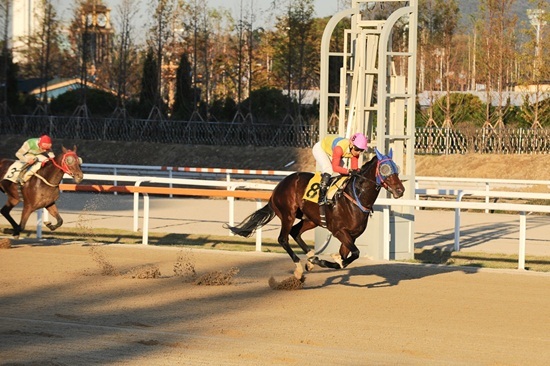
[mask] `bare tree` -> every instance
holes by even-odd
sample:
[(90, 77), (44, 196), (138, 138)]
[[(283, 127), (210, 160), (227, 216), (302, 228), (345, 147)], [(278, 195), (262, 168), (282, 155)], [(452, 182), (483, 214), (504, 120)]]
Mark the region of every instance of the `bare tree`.
[[(130, 92), (131, 86), (136, 84), (140, 80), (135, 77), (138, 74), (135, 71), (137, 60), (137, 51), (133, 40), (135, 29), (135, 22), (138, 12), (140, 1), (128, 0), (122, 0), (118, 7), (118, 17), (117, 22), (119, 31), (118, 35), (115, 39), (115, 55), (112, 69), (111, 78), (117, 94), (117, 108), (115, 112), (126, 116), (126, 99), (138, 91)], [(130, 79), (134, 77), (134, 80)]]
[[(480, 4), (483, 21), (481, 24), (480, 36), (482, 44), (480, 55), (481, 76), (485, 79), (487, 101), (485, 125), (501, 128), (504, 127), (504, 114), (509, 106), (504, 93), (506, 88), (508, 69), (511, 65), (507, 62), (514, 58), (514, 30), (517, 22), (517, 18), (511, 11), (512, 6), (516, 0), (482, 0)], [(498, 99), (494, 116), (491, 110), (492, 99), (491, 95), (491, 91), (495, 91)], [(495, 120), (494, 126), (490, 121)]]
[(2, 113), (5, 117), (8, 113), (8, 107), (7, 103), (8, 97), (8, 64), (10, 55), (9, 48), (9, 29), (10, 25), (9, 20), (9, 16), (11, 4), (11, 0), (2, 0), (0, 3), (0, 10), (3, 15), (3, 35), (2, 39), (3, 43), (2, 48), (2, 76), (3, 86), (2, 90), (3, 94), (2, 99)]
[(153, 15), (153, 23), (150, 29), (148, 42), (150, 47), (154, 50), (156, 57), (158, 85), (155, 97), (155, 104), (150, 114), (150, 118), (155, 114), (162, 119), (166, 111), (164, 107), (164, 103), (162, 93), (162, 81), (163, 55), (165, 45), (172, 42), (174, 35), (173, 25), (176, 14), (175, 11), (177, 8), (177, 0), (157, 0), (157, 3), (151, 3)]
[[(526, 34), (528, 40), (523, 46), (519, 69), (522, 71), (519, 77), (526, 93), (526, 101), (522, 107), (522, 110), (527, 120), (531, 121), (531, 128), (538, 128), (542, 127), (541, 122), (550, 111), (544, 110), (545, 104), (541, 102), (549, 95), (550, 91), (544, 90), (542, 83), (550, 79), (550, 53), (548, 50), (550, 46), (550, 40), (548, 28), (550, 21), (550, 7), (547, 1), (541, 0), (533, 0), (530, 4), (534, 7), (527, 10), (530, 24)], [(531, 94), (535, 100), (527, 97)]]
[(296, 96), (298, 109), (293, 112), (291, 97), (289, 99), (287, 107), (287, 117), (294, 115), (301, 119), (301, 107), (304, 96), (303, 91), (312, 87), (316, 82), (315, 66), (320, 58), (318, 53), (319, 45), (312, 44), (313, 30), (313, 0), (287, 0), (283, 14), (279, 17), (276, 25), (274, 65), (274, 72), (281, 86), (286, 87), (289, 97), (292, 96), (293, 91), (297, 90)]
[(452, 127), (452, 123), (451, 94), (451, 81), (457, 73), (454, 67), (456, 56), (455, 51), (456, 45), (453, 39), (458, 22), (458, 6), (455, 0), (436, 0), (436, 4), (437, 14), (441, 21), (442, 27), (441, 31), (443, 55), (442, 54), (444, 69), (442, 73), (443, 78), (442, 85), (444, 81), (445, 97), (445, 104), (442, 108), (445, 116), (443, 123), (443, 127)]

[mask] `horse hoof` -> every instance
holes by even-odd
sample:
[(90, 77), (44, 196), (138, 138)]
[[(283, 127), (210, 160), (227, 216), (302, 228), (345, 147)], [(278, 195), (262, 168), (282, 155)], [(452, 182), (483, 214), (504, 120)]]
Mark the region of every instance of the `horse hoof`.
[(308, 267), (308, 265), (311, 265), (311, 268), (313, 268), (313, 265), (319, 265), (320, 261), (318, 257), (316, 256), (315, 256), (307, 259), (306, 270)]
[(342, 269), (344, 268), (342, 258), (339, 254), (332, 254), (331, 256), (340, 267), (340, 269)]
[(306, 269), (308, 272), (313, 270), (314, 268), (314, 264), (308, 261), (306, 264)]

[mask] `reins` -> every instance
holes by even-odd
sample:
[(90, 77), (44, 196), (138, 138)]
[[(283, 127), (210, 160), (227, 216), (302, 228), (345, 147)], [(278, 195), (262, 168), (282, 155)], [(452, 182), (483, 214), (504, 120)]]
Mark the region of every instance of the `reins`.
[(45, 178), (37, 173), (34, 173), (34, 177), (35, 176), (41, 180), (47, 185), (51, 187), (56, 187), (60, 185), (58, 184), (53, 184), (47, 181), (46, 178)]
[[(67, 174), (72, 175), (66, 163), (66, 159), (67, 155), (71, 155), (75, 157), (76, 159), (78, 158), (76, 154), (72, 151), (67, 151), (62, 157), (62, 161), (60, 166), (55, 160), (55, 158), (50, 158), (47, 160), (51, 161), (54, 166), (62, 171)], [(51, 187), (58, 187), (60, 183), (56, 184), (53, 184), (49, 182), (46, 178), (37, 173), (33, 174), (47, 185)]]
[(64, 155), (63, 153), (61, 165), (57, 164), (57, 162), (53, 159), (55, 158), (50, 158), (50, 160), (57, 168), (61, 170), (65, 173), (71, 175), (72, 175), (66, 163), (66, 159), (68, 155), (72, 155), (75, 159), (78, 159), (78, 156), (72, 151), (67, 151)]
[(363, 176), (352, 176), (352, 189), (353, 197), (348, 194), (344, 190), (343, 195), (360, 209), (364, 213), (368, 213), (373, 211), (372, 204), (369, 208), (362, 205), (359, 199), (356, 186), (357, 177), (375, 184), (375, 190), (379, 191), (383, 184), (383, 180), (379, 182), (379, 176), (381, 177), (379, 170), (379, 166), (381, 162), (379, 159), (377, 162), (376, 170), (375, 175), (376, 173), (376, 181), (370, 179)]

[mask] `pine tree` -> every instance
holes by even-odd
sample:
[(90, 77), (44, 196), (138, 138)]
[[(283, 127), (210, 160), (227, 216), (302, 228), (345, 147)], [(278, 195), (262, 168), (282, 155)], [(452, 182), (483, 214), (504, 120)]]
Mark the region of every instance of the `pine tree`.
[(194, 110), (195, 92), (192, 85), (192, 70), (187, 53), (182, 53), (176, 76), (176, 89), (175, 100), (173, 108), (173, 115), (175, 119), (185, 120), (189, 120)]

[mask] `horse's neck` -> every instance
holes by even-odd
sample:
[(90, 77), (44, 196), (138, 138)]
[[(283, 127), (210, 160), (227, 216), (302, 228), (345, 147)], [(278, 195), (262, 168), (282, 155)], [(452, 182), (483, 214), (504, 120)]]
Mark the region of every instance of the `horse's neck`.
[(50, 184), (57, 185), (61, 182), (62, 178), (63, 178), (64, 172), (58, 168), (52, 163), (54, 162), (48, 162), (36, 172), (38, 174), (48, 181)]
[(365, 169), (366, 171), (362, 178), (358, 178), (352, 179), (350, 183), (347, 188), (351, 193), (354, 198), (359, 200), (362, 205), (370, 208), (374, 203), (379, 195), (380, 189), (376, 182), (376, 170), (377, 160), (375, 159), (367, 163), (368, 165)]

